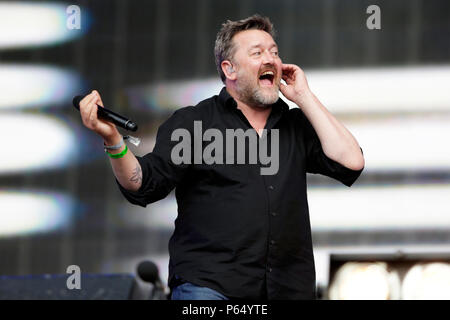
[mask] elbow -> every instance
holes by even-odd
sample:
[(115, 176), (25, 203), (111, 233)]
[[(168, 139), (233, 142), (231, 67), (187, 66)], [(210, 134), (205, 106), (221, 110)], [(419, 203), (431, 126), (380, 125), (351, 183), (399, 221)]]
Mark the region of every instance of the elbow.
[(123, 184), (123, 183), (119, 181), (120, 186), (127, 191), (134, 192), (138, 192), (140, 189), (142, 184), (140, 183), (131, 183)]
[(351, 170), (358, 171), (362, 170), (365, 166), (365, 160), (362, 151), (358, 150), (358, 152), (357, 153), (347, 154), (347, 157), (342, 156), (341, 161), (337, 161), (340, 163), (344, 166)]
[(135, 184), (131, 184), (128, 186), (128, 190), (132, 191), (133, 192), (138, 192), (140, 189), (142, 185), (141, 183), (133, 183)]
[(362, 170), (365, 166), (365, 160), (363, 155), (362, 150), (357, 152), (359, 153), (358, 154), (354, 156), (348, 164), (347, 167), (352, 170), (358, 171)]
[(137, 193), (139, 191), (140, 187), (141, 186), (130, 185), (132, 186), (127, 187), (126, 189), (129, 191)]
[(351, 168), (353, 170), (358, 171), (362, 170), (365, 166), (365, 162), (364, 157), (361, 156), (360, 159), (359, 158)]

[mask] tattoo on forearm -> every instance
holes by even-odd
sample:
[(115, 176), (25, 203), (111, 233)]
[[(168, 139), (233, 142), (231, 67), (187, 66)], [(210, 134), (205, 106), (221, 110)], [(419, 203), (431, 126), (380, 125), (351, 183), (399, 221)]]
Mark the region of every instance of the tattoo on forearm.
[(130, 179), (131, 182), (133, 182), (137, 184), (142, 182), (142, 172), (141, 168), (138, 163), (132, 173), (132, 177)]

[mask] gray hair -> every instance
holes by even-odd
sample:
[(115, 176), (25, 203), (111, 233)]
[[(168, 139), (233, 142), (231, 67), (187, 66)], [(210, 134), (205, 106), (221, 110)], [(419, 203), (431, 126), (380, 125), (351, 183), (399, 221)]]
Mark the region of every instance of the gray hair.
[(225, 83), (226, 78), (224, 72), (222, 71), (221, 64), (224, 60), (231, 60), (235, 52), (235, 46), (232, 39), (236, 34), (242, 31), (254, 29), (264, 31), (270, 34), (275, 39), (275, 31), (272, 23), (268, 17), (263, 17), (257, 14), (256, 14), (245, 19), (234, 21), (229, 20), (221, 25), (223, 26), (218, 33), (216, 38), (214, 50), (216, 67), (223, 83)]

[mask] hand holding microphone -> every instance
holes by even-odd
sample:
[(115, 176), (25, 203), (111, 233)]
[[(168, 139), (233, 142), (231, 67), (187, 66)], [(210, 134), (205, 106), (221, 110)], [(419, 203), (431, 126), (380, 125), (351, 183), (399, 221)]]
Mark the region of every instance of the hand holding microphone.
[(113, 140), (120, 140), (120, 134), (115, 125), (117, 125), (127, 130), (133, 131), (137, 131), (137, 125), (124, 117), (104, 108), (103, 103), (99, 94), (95, 89), (94, 91), (84, 97), (80, 96), (74, 97), (73, 104), (75, 108), (79, 109), (81, 116), (84, 125), (98, 134), (107, 142), (115, 143)]
[(142, 170), (138, 161), (132, 152), (128, 152), (128, 146), (123, 140), (127, 140), (136, 146), (140, 144), (140, 139), (129, 135), (123, 137), (117, 129), (115, 124), (130, 130), (136, 130), (138, 126), (127, 119), (104, 108), (103, 103), (98, 92), (94, 90), (89, 94), (84, 97), (78, 96), (73, 99), (73, 103), (75, 108), (79, 109), (83, 124), (88, 128), (100, 135), (104, 141), (104, 151), (110, 158), (112, 168), (115, 176), (121, 186), (128, 190), (137, 191), (141, 187), (142, 181), (142, 174), (138, 175), (134, 173), (134, 169), (141, 174)]

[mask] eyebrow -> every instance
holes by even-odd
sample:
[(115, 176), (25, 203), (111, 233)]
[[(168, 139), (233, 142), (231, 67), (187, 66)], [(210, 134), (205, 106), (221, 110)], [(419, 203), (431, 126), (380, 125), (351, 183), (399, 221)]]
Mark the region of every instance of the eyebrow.
[[(263, 45), (259, 44), (254, 44), (256, 45), (252, 45), (249, 49), (250, 50), (257, 48), (259, 48)], [(275, 47), (278, 49), (278, 47), (276, 43), (274, 43), (270, 46), (270, 50), (271, 49)]]

